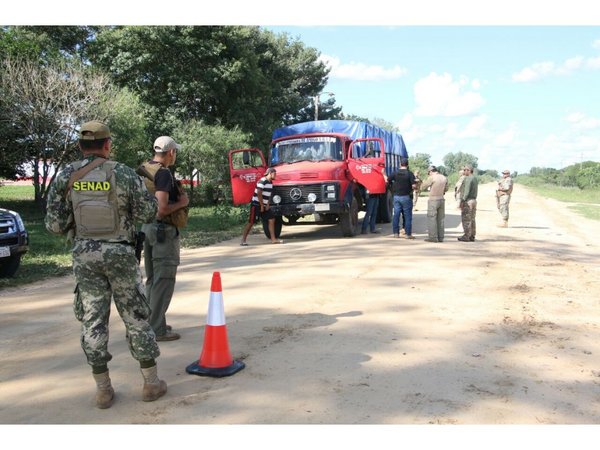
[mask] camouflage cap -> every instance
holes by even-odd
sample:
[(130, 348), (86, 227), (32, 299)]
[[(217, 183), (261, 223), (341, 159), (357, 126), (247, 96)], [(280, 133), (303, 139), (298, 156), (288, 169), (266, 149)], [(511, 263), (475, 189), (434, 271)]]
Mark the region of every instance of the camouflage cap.
[(506, 169), (501, 173), (506, 174), (510, 174), (510, 171), (507, 169)]
[(110, 129), (107, 125), (99, 121), (91, 121), (85, 123), (81, 125), (80, 130), (80, 140), (96, 140), (103, 139), (111, 137)]
[(176, 143), (174, 139), (168, 136), (159, 136), (155, 141), (153, 147), (155, 152), (166, 152), (173, 149), (180, 150), (181, 146)]

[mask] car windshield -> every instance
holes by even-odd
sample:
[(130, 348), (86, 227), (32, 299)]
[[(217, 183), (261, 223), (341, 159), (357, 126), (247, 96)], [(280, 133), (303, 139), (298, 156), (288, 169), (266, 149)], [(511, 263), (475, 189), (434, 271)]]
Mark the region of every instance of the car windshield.
[(331, 136), (320, 136), (318, 137), (310, 137), (285, 140), (278, 142), (271, 150), (271, 165), (290, 163), (301, 161), (342, 160), (341, 145), (338, 138)]

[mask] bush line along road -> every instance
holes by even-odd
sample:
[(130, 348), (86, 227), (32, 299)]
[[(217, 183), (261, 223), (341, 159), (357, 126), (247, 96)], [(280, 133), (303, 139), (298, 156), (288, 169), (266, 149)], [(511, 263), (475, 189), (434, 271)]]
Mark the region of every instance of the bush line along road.
[[(414, 222), (415, 241), (392, 238), (390, 224), (381, 225), (382, 234), (342, 238), (336, 226), (309, 226), (283, 229), (284, 245), (272, 246), (262, 234), (250, 235), (248, 247), (239, 247), (239, 237), (204, 248), (184, 250), (175, 295), (167, 318), (182, 335), (181, 341), (160, 343), (159, 373), (170, 385), (165, 397), (154, 403), (141, 402), (138, 366), (129, 356), (122, 323), (114, 310), (110, 328), (111, 374), (117, 397), (110, 411), (94, 408), (94, 391), (79, 343), (79, 326), (72, 314), (73, 278), (68, 276), (0, 292), (0, 381), (0, 422), (7, 424), (128, 424), (132, 423), (205, 424), (439, 424), (596, 424), (600, 422), (600, 332), (598, 280), (600, 276), (597, 223), (577, 216), (557, 201), (543, 199), (518, 184), (513, 194), (509, 229), (495, 228), (500, 218), (495, 206), (494, 183), (480, 186), (476, 243), (457, 242), (462, 231), (459, 213), (447, 194), (446, 243), (426, 243), (426, 199), (420, 199)], [(234, 358), (245, 361), (246, 369), (229, 378), (205, 378), (186, 374), (185, 367), (200, 358), (212, 272), (220, 271), (230, 348)]]

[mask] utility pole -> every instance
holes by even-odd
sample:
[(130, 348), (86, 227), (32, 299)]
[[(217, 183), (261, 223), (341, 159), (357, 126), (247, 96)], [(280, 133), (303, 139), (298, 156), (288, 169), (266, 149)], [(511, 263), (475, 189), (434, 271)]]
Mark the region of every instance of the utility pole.
[(330, 92), (323, 92), (313, 97), (314, 103), (314, 107), (315, 111), (314, 120), (316, 121), (318, 120), (319, 106), (320, 96), (326, 94), (330, 96), (331, 97), (335, 95), (334, 93)]

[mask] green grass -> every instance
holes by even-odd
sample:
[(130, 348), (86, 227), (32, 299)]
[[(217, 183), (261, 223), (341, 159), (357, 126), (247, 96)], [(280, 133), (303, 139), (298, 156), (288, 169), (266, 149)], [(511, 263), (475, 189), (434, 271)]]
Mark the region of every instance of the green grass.
[(600, 204), (600, 189), (587, 189), (583, 190), (576, 187), (563, 187), (554, 185), (544, 184), (542, 185), (529, 185), (528, 187), (540, 195), (558, 200), (564, 202)]
[(581, 205), (570, 206), (568, 208), (572, 210), (586, 218), (600, 221), (600, 205), (587, 205), (579, 204)]
[[(44, 216), (34, 201), (34, 191), (32, 186), (18, 186), (6, 185), (0, 187), (0, 207), (13, 210), (20, 214), (29, 233), (30, 239), (29, 251), (21, 258), (21, 265), (14, 278), (0, 278), (0, 289), (24, 285), (53, 277), (62, 276), (72, 273), (72, 265), (70, 247), (64, 236), (53, 235), (46, 231), (44, 223)], [(190, 216), (188, 226), (182, 230), (181, 246), (185, 248), (194, 248), (206, 246), (236, 237), (241, 236), (242, 228), (247, 216), (245, 208), (225, 206), (216, 207), (196, 207), (190, 208)]]
[(567, 207), (586, 218), (594, 220), (600, 220), (600, 189), (587, 189), (583, 190), (576, 187), (563, 187), (551, 184), (544, 184), (531, 179), (526, 179), (525, 185), (539, 195), (545, 197), (561, 201), (567, 203), (573, 203)]

